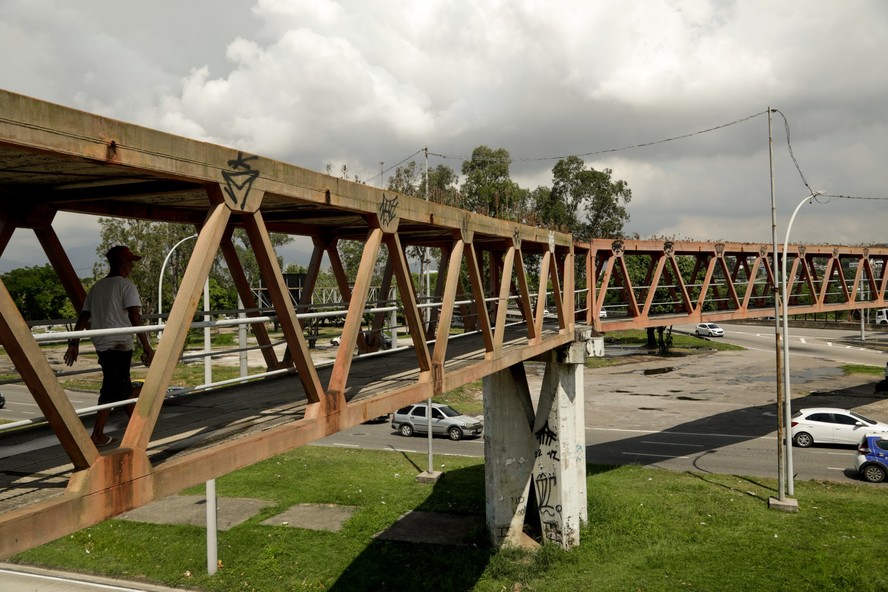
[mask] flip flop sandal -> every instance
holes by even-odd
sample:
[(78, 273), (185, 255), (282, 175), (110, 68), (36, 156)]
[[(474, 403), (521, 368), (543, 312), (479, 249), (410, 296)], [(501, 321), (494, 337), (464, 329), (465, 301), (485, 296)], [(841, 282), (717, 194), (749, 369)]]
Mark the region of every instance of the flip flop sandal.
[(109, 446), (114, 443), (118, 441), (115, 437), (108, 436), (108, 438), (105, 442), (97, 444), (95, 445), (100, 448)]

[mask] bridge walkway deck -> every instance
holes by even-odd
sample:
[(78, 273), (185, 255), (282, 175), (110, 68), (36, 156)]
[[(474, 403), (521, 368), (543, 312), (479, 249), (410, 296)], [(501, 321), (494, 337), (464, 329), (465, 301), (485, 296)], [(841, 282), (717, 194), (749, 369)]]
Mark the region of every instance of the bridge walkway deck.
[[(297, 421), (304, 416), (306, 397), (301, 382), (295, 373), (288, 374), (168, 399), (164, 404), (156, 432), (147, 450), (149, 460), (156, 469), (168, 462), (219, 444)], [(46, 425), (0, 434), (0, 514), (63, 494), (73, 474), (73, 466), (50, 428)], [(349, 401), (363, 400), (391, 392), (416, 383), (419, 378), (413, 351), (408, 348), (360, 356), (353, 364), (346, 396)], [(452, 353), (444, 368), (450, 372), (484, 361), (483, 341), (476, 333), (450, 339), (448, 350)], [(504, 351), (518, 349), (527, 342), (517, 331), (504, 342)], [(110, 432), (119, 438), (127, 420), (120, 411), (112, 415), (112, 425), (120, 429)], [(317, 366), (319, 377), (329, 380), (332, 364), (320, 362)]]

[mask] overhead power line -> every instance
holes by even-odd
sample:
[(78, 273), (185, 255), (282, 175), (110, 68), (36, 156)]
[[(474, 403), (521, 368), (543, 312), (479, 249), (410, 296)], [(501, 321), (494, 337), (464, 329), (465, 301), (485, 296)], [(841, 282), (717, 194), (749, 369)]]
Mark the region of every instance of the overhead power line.
[[(662, 139), (644, 142), (620, 147), (610, 148), (568, 155), (509, 158), (483, 158), (479, 160), (486, 162), (541, 162), (559, 160), (563, 160), (572, 156), (582, 158), (599, 155), (616, 153), (678, 141), (713, 132), (746, 122), (766, 114), (769, 110), (765, 110), (722, 124), (699, 130)], [(770, 111), (779, 114), (783, 118), (788, 152), (803, 184), (811, 194), (816, 194), (809, 183), (793, 150), (790, 127), (787, 116), (777, 108)], [(370, 178), (371, 181), (395, 169), (428, 149), (424, 147), (377, 175)], [(442, 154), (437, 152), (428, 151), (428, 155), (447, 160), (456, 160), (462, 162), (473, 160), (471, 156)], [(886, 197), (861, 197), (838, 195), (830, 195), (818, 194), (822, 198), (873, 200), (886, 200)]]
[[(768, 110), (752, 114), (730, 122), (701, 130), (667, 138), (619, 147), (568, 155), (514, 158), (506, 159), (487, 159), (491, 162), (507, 160), (511, 162), (529, 162), (561, 160), (571, 157), (585, 157), (613, 153), (647, 147), (680, 140), (712, 132), (745, 122), (766, 114)], [(446, 155), (438, 153), (428, 152), (432, 155), (449, 160), (471, 161), (471, 157), (456, 155)]]

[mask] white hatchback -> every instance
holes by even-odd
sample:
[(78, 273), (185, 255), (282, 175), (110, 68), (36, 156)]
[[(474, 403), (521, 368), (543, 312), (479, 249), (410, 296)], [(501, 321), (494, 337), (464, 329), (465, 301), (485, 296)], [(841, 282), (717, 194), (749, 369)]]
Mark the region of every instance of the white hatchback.
[(716, 324), (712, 323), (700, 323), (695, 328), (695, 335), (700, 336), (719, 337), (724, 335), (724, 330)]
[(866, 434), (888, 432), (888, 424), (871, 419), (852, 411), (838, 408), (810, 408), (798, 410), (794, 415), (791, 422), (792, 438), (794, 445), (804, 448), (816, 443), (825, 444), (844, 444), (857, 446)]

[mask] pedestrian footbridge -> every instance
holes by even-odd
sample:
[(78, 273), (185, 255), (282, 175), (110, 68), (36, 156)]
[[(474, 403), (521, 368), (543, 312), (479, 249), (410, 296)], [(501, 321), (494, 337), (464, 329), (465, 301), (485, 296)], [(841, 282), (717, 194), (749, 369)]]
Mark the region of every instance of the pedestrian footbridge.
[[(73, 334), (35, 336), (4, 285), (0, 282), (0, 344), (46, 420), (41, 428), (5, 430), (0, 437), (0, 559), (202, 482), (479, 379), (484, 387), (487, 524), (493, 544), (520, 542), (529, 492), (533, 492), (545, 539), (570, 548), (578, 542), (578, 524), (586, 519), (582, 368), (587, 356), (601, 353), (596, 335), (611, 330), (774, 315), (773, 249), (768, 245), (612, 240), (575, 243), (570, 235), (489, 217), (300, 168), (237, 149), (195, 141), (0, 91), (0, 255), (16, 232), (33, 232), (76, 309), (86, 295), (54, 225), (61, 212), (192, 226), (196, 243), (169, 312), (142, 329), (157, 339), (156, 353), (119, 446), (97, 450), (63, 389), (64, 371), (45, 344)], [(175, 369), (182, 359), (189, 331), (204, 322), (198, 307), (210, 269), (222, 259), (243, 303), (242, 318), (207, 324), (249, 327), (260, 347), (263, 371), (174, 400), (167, 397)], [(790, 308), (795, 312), (822, 312), (884, 307), (886, 249), (796, 246), (778, 250), (777, 257), (792, 260)], [(311, 260), (297, 298), (288, 285), (271, 238), (273, 232), (297, 236), (313, 245)], [(316, 364), (307, 327), (315, 318), (340, 317), (342, 344), (327, 364)], [(267, 303), (257, 301), (232, 238), (235, 231), (245, 231), (260, 271)], [(423, 296), (414, 283), (414, 247), (432, 255), (437, 264), (437, 278)], [(341, 300), (320, 310), (311, 299), (324, 264), (333, 272)], [(522, 368), (529, 359), (547, 363), (542, 392), (532, 397)], [(343, 240), (360, 240), (364, 248), (355, 269), (347, 269), (336, 246)], [(400, 332), (399, 348), (381, 351), (384, 331)], [(281, 329), (284, 348), (275, 348), (268, 330), (271, 322)]]

